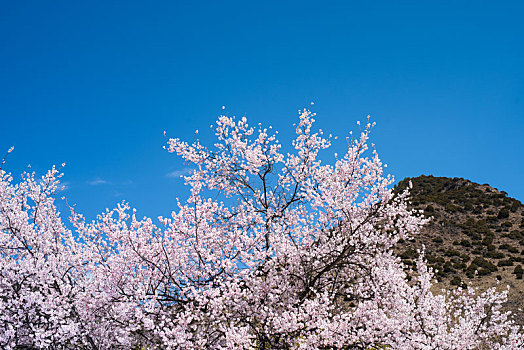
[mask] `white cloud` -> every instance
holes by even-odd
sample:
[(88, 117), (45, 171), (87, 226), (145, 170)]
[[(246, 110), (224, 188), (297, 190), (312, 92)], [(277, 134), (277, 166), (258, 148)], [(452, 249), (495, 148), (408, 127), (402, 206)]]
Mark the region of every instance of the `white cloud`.
[(194, 170), (191, 168), (186, 167), (186, 168), (175, 170), (166, 174), (166, 177), (171, 178), (179, 178), (185, 175), (188, 175)]
[(97, 178), (93, 180), (88, 182), (89, 185), (94, 186), (104, 184), (109, 184), (109, 182), (98, 177), (99, 178)]

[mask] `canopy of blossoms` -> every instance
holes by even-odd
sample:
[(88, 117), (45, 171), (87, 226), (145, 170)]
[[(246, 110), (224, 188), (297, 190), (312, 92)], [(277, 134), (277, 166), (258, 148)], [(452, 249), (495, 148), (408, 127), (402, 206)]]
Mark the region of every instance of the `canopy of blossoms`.
[(126, 202), (106, 211), (90, 224), (72, 209), (69, 219), (73, 225), (65, 225), (55, 205), (60, 187), (61, 172), (54, 168), (39, 178), (33, 173), (24, 173), (19, 181), (0, 167), (0, 349), (400, 349), (524, 349), (524, 335), (507, 314), (501, 311), (507, 291), (459, 289), (436, 294), (431, 291), (433, 274), (421, 254), (410, 280), (401, 261), (391, 251), (398, 241), (416, 235), (427, 220), (408, 208), (409, 191), (394, 195), (391, 189), (393, 179), (386, 174), (376, 151), (367, 147), (372, 124), (367, 123), (356, 137), (348, 138), (347, 153), (335, 156), (331, 164), (320, 161), (319, 152), (330, 148), (332, 139), (313, 129), (314, 114), (306, 109), (301, 112), (291, 153), (284, 153), (275, 135), (267, 129), (250, 127), (246, 120), (220, 115), (215, 127), (217, 143), (211, 147), (170, 138), (166, 149), (182, 157), (195, 168), (185, 179), (191, 193), (168, 218), (139, 218)]

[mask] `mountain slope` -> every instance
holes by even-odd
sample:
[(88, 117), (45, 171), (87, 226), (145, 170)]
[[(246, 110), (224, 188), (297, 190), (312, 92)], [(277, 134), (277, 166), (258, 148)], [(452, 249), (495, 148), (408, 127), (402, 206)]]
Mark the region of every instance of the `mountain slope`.
[(524, 205), (518, 200), (508, 197), (506, 192), (500, 191), (486, 184), (482, 185), (460, 178), (435, 177), (423, 175), (415, 178), (406, 178), (399, 183), (394, 190), (399, 191), (405, 188), (412, 182), (411, 197), (412, 207), (422, 211), (425, 215), (433, 218), (417, 238), (401, 242), (397, 252), (405, 264), (412, 267), (418, 251), (424, 244), (426, 251), (426, 258), (430, 266), (437, 270), (436, 276), (440, 286), (447, 288), (457, 286), (470, 285), (484, 289), (498, 284), (501, 289), (507, 285), (511, 287), (506, 308), (516, 314), (517, 322), (524, 325), (524, 276)]

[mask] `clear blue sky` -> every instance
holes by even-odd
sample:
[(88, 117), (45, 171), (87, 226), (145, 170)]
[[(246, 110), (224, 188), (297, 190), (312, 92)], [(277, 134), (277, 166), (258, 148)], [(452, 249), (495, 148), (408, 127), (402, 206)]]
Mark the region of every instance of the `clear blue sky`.
[(299, 109), (314, 101), (320, 128), (343, 137), (369, 114), (377, 124), (372, 139), (389, 170), (398, 180), (423, 174), (467, 178), (480, 183), (488, 183), (523, 201), (524, 197), (524, 2), (518, 1), (350, 1), (330, 2), (128, 1), (0, 1), (0, 149), (2, 153), (14, 144), (15, 152), (10, 156), (6, 168), (17, 174), (29, 164), (38, 172), (66, 161), (65, 176), (69, 201), (90, 217), (125, 198), (145, 216), (165, 215), (175, 207), (175, 198), (186, 196), (180, 180), (166, 175), (184, 169), (184, 163), (164, 150), (164, 129), (170, 137), (193, 138), (195, 128), (204, 142), (212, 140), (209, 127), (225, 105), (229, 114), (248, 117), (251, 122), (272, 124), (288, 142)]

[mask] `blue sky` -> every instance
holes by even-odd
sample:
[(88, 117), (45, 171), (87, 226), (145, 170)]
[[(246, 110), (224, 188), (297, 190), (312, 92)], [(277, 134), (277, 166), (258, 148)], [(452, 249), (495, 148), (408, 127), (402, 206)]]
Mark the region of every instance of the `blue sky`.
[(162, 149), (166, 135), (192, 140), (196, 128), (202, 142), (213, 142), (209, 128), (225, 104), (228, 114), (247, 117), (252, 123), (262, 122), (278, 130), (284, 143), (293, 135), (291, 126), (297, 119), (297, 110), (313, 101), (319, 127), (342, 137), (369, 114), (377, 125), (371, 138), (389, 170), (398, 180), (423, 174), (467, 178), (480, 183), (488, 183), (524, 201), (524, 27), (522, 2), (466, 1), (271, 2), (187, 1), (85, 1), (1, 1), (0, 16), (0, 151), (16, 146), (5, 167), (18, 174), (30, 163), (34, 171), (43, 172), (54, 164), (66, 163), (67, 199), (90, 218), (125, 198), (147, 216), (167, 215), (175, 206), (175, 199), (186, 195), (180, 179), (168, 175), (182, 173), (187, 165)]

